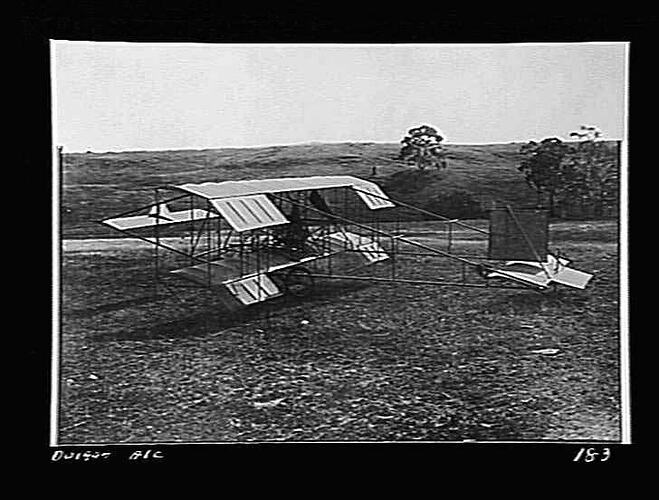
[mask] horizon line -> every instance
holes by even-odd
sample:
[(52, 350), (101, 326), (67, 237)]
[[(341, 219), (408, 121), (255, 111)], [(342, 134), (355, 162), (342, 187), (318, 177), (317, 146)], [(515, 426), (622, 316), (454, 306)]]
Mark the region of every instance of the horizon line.
[[(274, 147), (307, 146), (314, 145), (364, 144), (398, 144), (402, 141), (380, 141), (360, 140), (356, 141), (346, 140), (338, 141), (307, 141), (301, 142), (238, 146), (220, 146), (198, 147), (162, 148), (129, 149), (97, 151), (91, 150), (75, 150), (69, 151), (63, 150), (63, 154), (91, 154), (126, 153), (157, 152), (180, 151), (201, 151), (218, 150), (241, 149), (256, 149)], [(531, 139), (527, 140), (516, 140), (484, 142), (447, 142), (442, 144), (449, 146), (454, 145), (459, 146), (476, 146), (499, 145), (527, 143), (531, 141), (540, 141), (544, 139)], [(601, 138), (600, 141), (623, 141), (623, 138)], [(564, 142), (579, 142), (579, 139), (564, 139), (558, 136), (553, 136), (560, 139)], [(53, 144), (54, 147), (61, 146)]]

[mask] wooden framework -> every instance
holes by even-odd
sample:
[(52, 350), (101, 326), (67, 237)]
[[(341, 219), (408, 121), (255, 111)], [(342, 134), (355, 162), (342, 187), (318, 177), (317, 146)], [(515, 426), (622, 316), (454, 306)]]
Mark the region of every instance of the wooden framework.
[[(215, 200), (187, 191), (181, 194), (181, 187), (168, 186), (154, 189), (154, 201), (150, 205), (101, 221), (129, 236), (145, 240), (154, 246), (154, 275), (157, 284), (172, 275), (214, 290), (228, 309), (232, 310), (287, 294), (299, 296), (311, 293), (316, 284), (324, 280), (350, 280), (421, 285), (473, 287), (477, 288), (546, 290), (552, 277), (545, 267), (546, 247), (536, 248), (537, 238), (531, 238), (511, 207), (506, 207), (508, 218), (519, 231), (514, 237), (521, 238), (548, 279), (531, 280), (518, 273), (506, 271), (501, 262), (506, 256), (491, 251), (491, 243), (499, 236), (457, 219), (451, 219), (356, 186), (319, 187), (306, 186), (302, 189), (262, 193), (247, 200), (245, 196)], [(429, 243), (408, 233), (415, 221), (432, 222), (437, 231)], [(441, 276), (428, 275), (413, 259), (440, 259), (443, 263)], [(467, 251), (456, 252), (457, 242), (468, 242)], [(538, 228), (536, 232), (546, 234), (546, 226)], [(127, 227), (139, 223), (143, 227)]]

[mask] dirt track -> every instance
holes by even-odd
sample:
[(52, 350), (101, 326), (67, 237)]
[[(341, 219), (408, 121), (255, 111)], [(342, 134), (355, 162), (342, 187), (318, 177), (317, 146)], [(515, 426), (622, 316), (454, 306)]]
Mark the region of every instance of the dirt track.
[[(153, 248), (150, 244), (139, 239), (125, 238), (105, 239), (100, 238), (96, 239), (77, 239), (63, 240), (62, 250), (67, 253), (105, 252), (109, 251), (132, 250), (144, 250)], [(480, 241), (460, 239), (453, 239), (453, 243), (459, 245), (485, 245), (486, 241)], [(427, 236), (415, 236), (408, 239), (421, 242), (430, 241), (437, 243), (441, 243), (444, 241), (435, 237)], [(162, 238), (161, 242), (171, 245), (180, 245), (180, 238)], [(585, 241), (583, 242), (570, 242), (571, 246), (590, 246), (594, 243)], [(597, 246), (609, 248), (617, 247), (617, 243), (597, 243)]]

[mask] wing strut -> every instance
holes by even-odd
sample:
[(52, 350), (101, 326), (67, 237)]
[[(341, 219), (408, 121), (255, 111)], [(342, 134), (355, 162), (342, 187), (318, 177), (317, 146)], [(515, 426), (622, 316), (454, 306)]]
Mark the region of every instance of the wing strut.
[[(406, 238), (399, 238), (411, 245), (448, 258), (462, 262), (475, 268), (487, 271), (498, 271), (495, 267), (474, 261), (461, 257), (452, 254)], [(395, 236), (385, 231), (368, 226), (334, 214), (330, 214), (332, 218), (381, 235), (390, 238), (394, 238)], [(289, 200), (275, 194), (271, 193), (273, 197), (289, 203), (303, 207), (326, 216), (330, 215), (320, 210), (293, 200)], [(529, 287), (529, 282), (510, 275), (510, 279)]]

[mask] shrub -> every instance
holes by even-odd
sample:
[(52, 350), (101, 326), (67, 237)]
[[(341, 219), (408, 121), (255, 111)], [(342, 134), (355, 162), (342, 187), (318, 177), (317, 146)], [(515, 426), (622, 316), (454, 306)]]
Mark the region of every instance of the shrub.
[(464, 190), (456, 190), (438, 194), (429, 199), (424, 207), (426, 210), (437, 213), (444, 216), (454, 218), (480, 218), (486, 215), (479, 201), (470, 193)]

